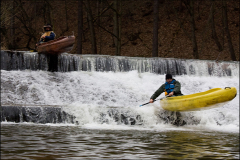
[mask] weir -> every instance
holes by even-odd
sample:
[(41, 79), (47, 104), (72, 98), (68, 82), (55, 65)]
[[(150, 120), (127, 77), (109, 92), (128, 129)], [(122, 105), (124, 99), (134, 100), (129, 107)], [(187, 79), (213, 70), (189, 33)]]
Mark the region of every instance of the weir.
[(59, 106), (50, 106), (30, 105), (2, 105), (1, 108), (1, 121), (14, 122), (18, 123), (19, 122), (23, 122), (42, 123), (42, 124), (49, 123), (74, 123), (74, 116), (71, 115), (62, 110), (63, 109)]
[[(0, 116), (1, 122), (11, 122), (20, 123), (27, 122), (43, 124), (50, 123), (56, 124), (57, 123), (63, 123), (74, 124), (78, 125), (83, 123), (80, 121), (68, 110), (71, 113), (67, 113), (67, 111), (64, 111), (63, 106), (45, 105), (1, 105), (1, 112)], [(100, 124), (108, 124), (113, 122), (119, 125), (123, 124), (126, 125), (142, 125), (145, 123), (142, 119), (141, 115), (134, 113), (131, 109), (127, 109), (112, 107), (108, 107), (99, 112), (97, 117), (95, 117), (95, 121)], [(190, 125), (196, 125), (200, 123), (200, 120), (191, 115), (191, 113), (185, 113), (165, 111), (160, 111), (157, 116), (159, 120), (165, 123), (169, 123), (177, 126)]]
[[(140, 109), (135, 107), (143, 103), (147, 102), (152, 93), (156, 90), (159, 84), (164, 82), (164, 74), (170, 73), (176, 76), (183, 84), (185, 95), (207, 90), (213, 87), (228, 87), (230, 84), (238, 89), (239, 73), (239, 62), (229, 62), (223, 61), (219, 62), (207, 60), (179, 59), (171, 58), (156, 58), (130, 57), (99, 55), (78, 55), (65, 53), (58, 56), (51, 56), (39, 54), (36, 52), (12, 51), (1, 51), (1, 70), (2, 74), (1, 79), (1, 121), (16, 122), (51, 123), (72, 123), (77, 124), (89, 118), (84, 112), (92, 113), (91, 117), (89, 121), (95, 120), (99, 123), (107, 123), (111, 121), (115, 122), (119, 124), (133, 125), (146, 123), (142, 118), (143, 114), (145, 119), (152, 116), (152, 113), (147, 116), (145, 111), (138, 113)], [(199, 124), (203, 116), (199, 118), (197, 114), (183, 113), (174, 115), (169, 112), (162, 111), (158, 113), (158, 118), (165, 123), (170, 123), (176, 125), (195, 124)], [(217, 116), (214, 120), (218, 124), (230, 122), (226, 117), (237, 112), (230, 110), (232, 114), (223, 114), (226, 110), (215, 113), (211, 113), (209, 117)], [(237, 104), (239, 96), (237, 96), (232, 104), (234, 110), (238, 110)], [(119, 105), (124, 106), (129, 106), (129, 110), (125, 110), (121, 107), (115, 107)], [(97, 74), (97, 72), (110, 72), (107, 74)], [(67, 108), (63, 109), (65, 104), (71, 104)], [(112, 108), (104, 109), (107, 106), (113, 106)], [(98, 120), (94, 119), (96, 115), (99, 115)], [(50, 72), (35, 72), (39, 71), (52, 71)], [(78, 104), (70, 106), (73, 102)], [(137, 73), (143, 73), (140, 77)], [(76, 118), (75, 115), (80, 115), (84, 114)], [(127, 72), (132, 72), (129, 74), (124, 74)], [(208, 77), (212, 77), (210, 82)], [(218, 86), (216, 82), (221, 83)], [(21, 105), (23, 104), (32, 104), (30, 105)], [(71, 71), (79, 71), (76, 73)], [(148, 120), (151, 122), (156, 120)], [(27, 72), (29, 70), (34, 72)], [(156, 73), (150, 75), (149, 73)]]
[(239, 76), (239, 62), (233, 61), (220, 61), (220, 62), (209, 60), (180, 59), (172, 58), (166, 58), (154, 57), (152, 58), (134, 57), (110, 56), (106, 55), (83, 55), (69, 54), (65, 53), (58, 56), (55, 56), (39, 54), (36, 52), (14, 51), (1, 51), (1, 69), (9, 71), (12, 70), (33, 70), (54, 71), (61, 72), (82, 71), (86, 71), (91, 72), (95, 71), (102, 72), (106, 72), (110, 71), (117, 72), (126, 72), (136, 70), (140, 73), (148, 72), (153, 73), (160, 74), (164, 74), (169, 73), (173, 75), (183, 75), (206, 76)]

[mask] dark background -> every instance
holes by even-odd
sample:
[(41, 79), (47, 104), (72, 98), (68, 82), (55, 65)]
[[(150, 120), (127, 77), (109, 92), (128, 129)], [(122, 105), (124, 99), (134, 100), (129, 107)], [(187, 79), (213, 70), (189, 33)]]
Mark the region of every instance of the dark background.
[(49, 0), (1, 0), (1, 50), (33, 50), (43, 31), (43, 25), (50, 22), (57, 37), (75, 34), (76, 38), (76, 42), (71, 54), (90, 54), (115, 55), (137, 57), (162, 57), (192, 59), (225, 60), (230, 60), (239, 61), (239, 1), (233, 0), (149, 0)]

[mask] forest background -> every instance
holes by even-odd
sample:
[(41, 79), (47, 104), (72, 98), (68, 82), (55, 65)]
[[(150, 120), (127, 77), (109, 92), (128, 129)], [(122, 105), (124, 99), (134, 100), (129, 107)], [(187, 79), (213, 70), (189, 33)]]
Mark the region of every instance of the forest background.
[(225, 61), (239, 61), (239, 1), (235, 0), (1, 0), (1, 50), (18, 50), (27, 51), (35, 49), (35, 45), (43, 32), (43, 25), (49, 23), (53, 25), (53, 29), (56, 34), (56, 38), (63, 36), (76, 35), (76, 40), (71, 54), (88, 54), (109, 55), (139, 57), (159, 57), (189, 59), (199, 59)]

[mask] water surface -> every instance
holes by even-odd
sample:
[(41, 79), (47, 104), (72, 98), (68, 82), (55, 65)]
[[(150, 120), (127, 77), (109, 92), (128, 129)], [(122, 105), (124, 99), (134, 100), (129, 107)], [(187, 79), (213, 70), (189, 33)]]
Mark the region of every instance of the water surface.
[(128, 127), (129, 128), (119, 126), (122, 129), (90, 129), (86, 127), (71, 125), (47, 125), (25, 124), (9, 124), (2, 123), (1, 128), (1, 159), (69, 159), (92, 158), (100, 159), (105, 158), (109, 159), (114, 158), (139, 159), (152, 158), (167, 159), (239, 159), (239, 137), (238, 133), (229, 133), (214, 131), (200, 131), (188, 128), (182, 129), (171, 126), (167, 129), (156, 130), (140, 129), (134, 126)]

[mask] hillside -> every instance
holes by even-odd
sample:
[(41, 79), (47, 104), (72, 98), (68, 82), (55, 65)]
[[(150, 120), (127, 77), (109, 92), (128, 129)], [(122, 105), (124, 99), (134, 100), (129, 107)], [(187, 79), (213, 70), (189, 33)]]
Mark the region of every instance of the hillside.
[[(60, 1), (55, 0), (49, 1), (50, 9), (46, 11), (46, 4), (41, 1), (33, 2), (26, 1), (22, 6), (30, 18), (33, 17), (27, 26), (32, 27), (34, 31), (32, 32), (34, 36), (30, 39), (27, 35), (27, 31), (22, 22), (17, 18), (15, 18), (15, 37), (17, 45), (17, 50), (30, 50), (35, 48), (35, 44), (42, 31), (42, 26), (47, 22), (46, 14), (49, 13), (51, 22), (54, 26), (54, 31), (58, 37), (64, 35), (74, 35), (78, 38), (78, 6), (77, 1)], [(121, 28), (121, 44), (122, 42), (121, 53), (122, 56), (138, 57), (151, 57), (152, 53), (153, 21), (153, 0), (130, 0), (128, 1), (122, 1)], [(159, 8), (159, 48), (158, 57), (193, 59), (192, 42), (189, 37), (191, 34), (191, 27), (190, 18), (187, 12), (186, 6), (182, 5), (182, 11), (178, 11), (180, 5), (179, 1), (167, 1), (161, 0)], [(203, 1), (197, 1), (195, 4), (196, 37), (198, 46), (199, 59), (216, 60), (231, 60), (226, 35), (223, 30), (222, 15), (222, 6), (221, 1), (216, 1), (215, 6), (215, 15), (214, 13), (216, 31), (220, 42), (223, 47), (223, 51), (219, 53), (217, 46), (212, 37), (212, 32), (208, 22), (210, 11), (211, 1), (207, 0)], [(114, 55), (115, 51), (112, 34), (107, 33), (113, 31), (113, 10), (109, 9), (102, 15), (100, 19), (96, 19), (95, 28), (97, 42), (98, 54), (107, 55)], [(227, 1), (228, 13), (228, 24), (236, 57), (239, 61), (239, 1)], [(91, 50), (90, 33), (87, 21), (87, 12), (85, 6), (83, 6), (84, 13), (83, 18), (84, 23), (83, 54), (91, 54)], [(98, 18), (97, 13), (108, 7), (108, 3), (97, 3), (97, 1), (91, 1), (91, 8), (93, 13), (93, 17)], [(1, 49), (9, 49), (10, 37), (11, 37), (10, 30), (8, 27), (6, 35), (3, 35)], [(71, 53), (76, 54), (77, 42)], [(101, 24), (105, 29), (100, 28), (97, 23)], [(180, 20), (182, 23), (182, 29), (180, 25)], [(35, 13), (35, 18), (33, 13)]]

